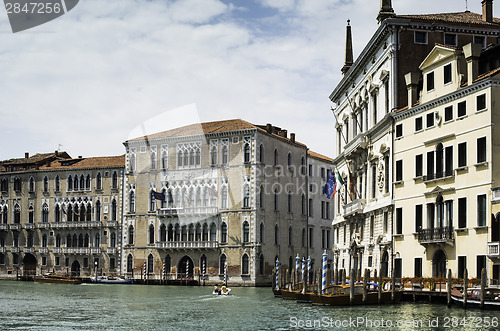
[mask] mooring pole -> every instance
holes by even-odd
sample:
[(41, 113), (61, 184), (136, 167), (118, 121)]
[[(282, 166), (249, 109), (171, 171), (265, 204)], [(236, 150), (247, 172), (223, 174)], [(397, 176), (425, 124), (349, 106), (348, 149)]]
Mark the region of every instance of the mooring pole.
[(448, 270), (447, 287), (447, 307), (450, 308), (451, 306), (451, 297), (452, 281), (452, 274), (451, 269)]

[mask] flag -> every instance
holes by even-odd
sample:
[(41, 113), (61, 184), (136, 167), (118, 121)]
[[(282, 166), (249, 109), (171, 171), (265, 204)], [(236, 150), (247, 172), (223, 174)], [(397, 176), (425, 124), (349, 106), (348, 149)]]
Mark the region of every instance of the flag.
[(337, 184), (334, 173), (333, 172), (329, 172), (329, 175), (326, 183), (323, 188), (323, 194), (325, 194), (326, 195), (328, 199), (333, 199), (337, 190)]
[(338, 171), (337, 169), (337, 176), (340, 186), (343, 186), (345, 184), (343, 179), (339, 172)]
[(161, 192), (162, 193), (158, 192), (157, 192), (153, 190), (153, 195), (156, 200), (166, 201), (165, 193)]

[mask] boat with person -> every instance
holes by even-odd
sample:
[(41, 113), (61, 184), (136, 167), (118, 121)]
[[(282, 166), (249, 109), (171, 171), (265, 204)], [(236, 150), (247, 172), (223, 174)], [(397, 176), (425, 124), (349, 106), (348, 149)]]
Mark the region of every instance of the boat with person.
[(219, 288), (218, 286), (214, 286), (213, 295), (231, 295), (231, 289), (226, 287), (227, 286), (222, 286)]
[(93, 283), (108, 284), (131, 284), (133, 283), (133, 279), (127, 279), (120, 277), (115, 277), (103, 275), (102, 276), (92, 277), (91, 275), (90, 279)]
[(58, 274), (50, 273), (44, 275), (36, 276), (34, 277), (34, 281), (40, 283), (44, 283), (63, 284), (81, 284), (82, 282), (83, 281), (79, 278)]
[[(486, 287), (484, 295), (484, 308), (489, 309), (500, 309), (500, 288)], [(481, 287), (473, 287), (467, 289), (467, 306), (474, 306), (481, 307)], [(463, 289), (457, 288), (453, 288), (451, 291), (451, 299), (458, 305), (463, 306), (464, 300)]]

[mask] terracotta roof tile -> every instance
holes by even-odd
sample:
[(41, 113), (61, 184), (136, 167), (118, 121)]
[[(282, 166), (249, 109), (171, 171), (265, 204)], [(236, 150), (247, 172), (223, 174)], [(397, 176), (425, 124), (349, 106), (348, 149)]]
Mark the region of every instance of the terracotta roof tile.
[(438, 21), (451, 23), (470, 24), (476, 25), (495, 26), (500, 24), (500, 18), (493, 18), (493, 23), (487, 22), (482, 20), (482, 15), (480, 14), (473, 13), (469, 11), (464, 12), (446, 13), (431, 14), (417, 15), (396, 15), (396, 17), (402, 18), (406, 18), (419, 21)]
[(310, 150), (309, 149), (308, 154), (309, 156), (315, 158), (320, 159), (327, 162), (332, 162), (333, 160), (333, 159), (323, 155)]
[(45, 165), (39, 168), (41, 170), (70, 169), (94, 168), (115, 167), (125, 167), (125, 155), (119, 155), (121, 156), (116, 156), (96, 157), (72, 159), (54, 161), (50, 165)]

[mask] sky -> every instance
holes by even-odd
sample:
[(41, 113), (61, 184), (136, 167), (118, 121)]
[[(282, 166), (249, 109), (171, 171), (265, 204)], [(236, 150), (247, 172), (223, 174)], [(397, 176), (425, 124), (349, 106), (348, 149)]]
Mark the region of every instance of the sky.
[[(81, 0), (79, 4), (66, 14), (50, 22), (22, 32), (12, 33), (6, 11), (0, 7), (0, 160), (24, 157), (25, 151), (31, 154), (66, 150), (72, 157), (118, 155), (125, 153), (123, 142), (128, 139), (190, 123), (239, 118), (255, 124), (271, 123), (296, 134), (296, 139), (315, 151), (333, 158), (335, 121), (330, 110), (332, 105), (328, 97), (341, 79), (340, 70), (344, 63), (346, 20), (350, 19), (352, 28), (354, 56), (358, 56), (377, 28), (376, 18), (381, 4), (378, 0)], [(396, 14), (417, 14), (465, 11), (466, 0), (392, 0)], [(481, 0), (468, 0), (468, 10), (481, 14)], [(494, 2), (494, 17), (500, 17), (500, 2)]]

